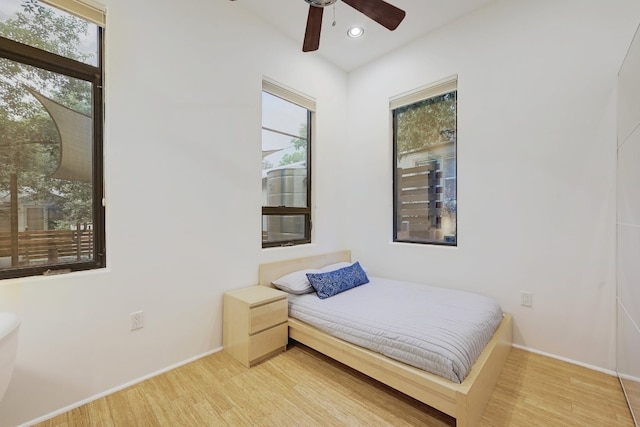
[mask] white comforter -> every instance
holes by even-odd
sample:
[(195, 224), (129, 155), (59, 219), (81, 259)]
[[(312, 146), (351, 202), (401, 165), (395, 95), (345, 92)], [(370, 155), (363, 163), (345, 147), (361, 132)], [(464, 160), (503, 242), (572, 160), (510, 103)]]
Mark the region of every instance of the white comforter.
[(501, 322), (503, 314), (499, 305), (493, 299), (477, 294), (424, 285), (374, 277), (369, 277), (371, 282), (326, 299), (319, 299), (315, 293), (300, 295), (288, 294), (289, 316), (300, 320), (336, 337), (456, 382), (462, 382)]

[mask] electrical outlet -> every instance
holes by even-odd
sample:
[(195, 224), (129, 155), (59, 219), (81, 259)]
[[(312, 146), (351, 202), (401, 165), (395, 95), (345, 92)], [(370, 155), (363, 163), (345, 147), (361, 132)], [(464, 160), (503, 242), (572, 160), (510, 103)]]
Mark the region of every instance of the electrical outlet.
[(533, 297), (533, 296), (532, 292), (528, 292), (522, 291), (521, 294), (521, 305), (527, 307), (532, 307)]
[(144, 326), (144, 312), (142, 311), (138, 311), (136, 312), (130, 313), (130, 329), (131, 331), (145, 327)]

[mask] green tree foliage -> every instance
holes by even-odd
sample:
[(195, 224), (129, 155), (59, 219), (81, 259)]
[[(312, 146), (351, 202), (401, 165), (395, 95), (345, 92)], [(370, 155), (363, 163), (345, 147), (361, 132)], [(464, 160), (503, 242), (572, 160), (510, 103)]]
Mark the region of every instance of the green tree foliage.
[[(91, 222), (91, 183), (74, 183), (50, 178), (60, 160), (60, 137), (54, 123), (44, 108), (25, 88), (31, 88), (69, 108), (87, 115), (91, 115), (92, 105), (91, 85), (86, 82), (0, 57), (0, 205), (2, 196), (8, 196), (10, 173), (16, 173), (18, 177), (19, 196), (38, 203), (57, 205), (69, 218), (70, 223), (82, 223)], [(0, 36), (86, 63), (93, 55), (79, 51), (83, 37), (89, 33), (89, 23), (66, 13), (58, 13), (34, 0), (23, 0), (20, 11), (0, 24)]]
[(78, 224), (85, 225), (91, 222), (92, 218), (92, 203), (93, 195), (91, 187), (85, 183), (81, 182), (67, 181), (60, 180), (58, 189), (62, 194), (73, 195), (73, 197), (66, 197), (60, 204), (64, 219), (58, 222), (57, 227), (68, 229)]
[(456, 139), (456, 98), (457, 92), (453, 91), (440, 96), (435, 97), (416, 103), (396, 109), (397, 125), (397, 151), (399, 156), (405, 155), (410, 152)]
[[(0, 80), (0, 98), (3, 102), (0, 106), (0, 162), (3, 166), (0, 170), (0, 190), (8, 192), (10, 174), (17, 173), (20, 186), (20, 193), (34, 200), (46, 200), (50, 191), (50, 185), (47, 181), (46, 177), (55, 170), (59, 156), (59, 137), (55, 126), (46, 112), (40, 107), (35, 106), (33, 101), (19, 100), (30, 97), (23, 89), (7, 84), (4, 80)], [(3, 72), (8, 60), (0, 59), (0, 75), (4, 76)]]
[(91, 55), (87, 53), (81, 53), (78, 48), (81, 44), (82, 36), (88, 34), (89, 28), (88, 22), (66, 13), (58, 13), (52, 8), (44, 6), (36, 0), (23, 0), (22, 5), (22, 12), (18, 12), (14, 18), (10, 18), (4, 23), (0, 23), (0, 35), (5, 37), (62, 56), (80, 61), (87, 61)]
[(300, 136), (291, 140), (291, 144), (294, 148), (296, 152), (289, 154), (285, 154), (279, 162), (279, 166), (284, 166), (290, 164), (302, 162), (307, 160), (308, 132), (308, 127), (306, 123), (301, 125), (298, 133)]

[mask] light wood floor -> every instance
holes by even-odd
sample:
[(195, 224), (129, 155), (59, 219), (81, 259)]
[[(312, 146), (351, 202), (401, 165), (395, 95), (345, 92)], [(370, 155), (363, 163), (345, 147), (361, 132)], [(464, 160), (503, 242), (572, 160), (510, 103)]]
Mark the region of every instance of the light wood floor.
[[(301, 344), (294, 344), (284, 353), (248, 370), (222, 351), (95, 401), (49, 420), (39, 426), (337, 426), (455, 426), (453, 419), (331, 360)], [(482, 426), (601, 426), (632, 427), (633, 422), (617, 378), (513, 348), (483, 417)]]

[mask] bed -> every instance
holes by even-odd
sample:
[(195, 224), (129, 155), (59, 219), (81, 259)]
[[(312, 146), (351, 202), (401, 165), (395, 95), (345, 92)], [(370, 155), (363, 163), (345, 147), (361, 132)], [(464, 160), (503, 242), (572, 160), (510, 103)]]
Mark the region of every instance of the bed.
[[(482, 351), (469, 372), (461, 383), (455, 382), (335, 337), (291, 316), (288, 318), (289, 337), (424, 403), (455, 418), (457, 427), (478, 426), (487, 403), (511, 348), (512, 334), (511, 315), (504, 314), (500, 323), (492, 337)], [(259, 284), (271, 287), (276, 279), (292, 272), (309, 268), (320, 268), (332, 263), (351, 262), (351, 251), (345, 250), (330, 253), (263, 264), (259, 268)]]

